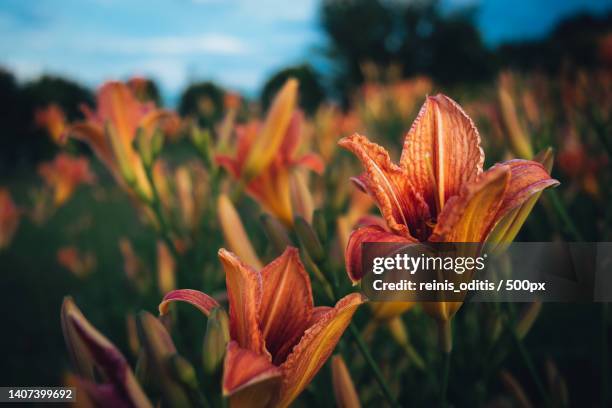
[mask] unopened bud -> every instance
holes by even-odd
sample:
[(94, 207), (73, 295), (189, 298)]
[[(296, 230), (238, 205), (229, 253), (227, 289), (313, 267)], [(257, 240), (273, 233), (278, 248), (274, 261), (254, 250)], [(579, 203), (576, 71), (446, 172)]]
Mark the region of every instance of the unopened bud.
[(191, 364), (184, 358), (178, 354), (174, 354), (168, 358), (167, 363), (170, 373), (175, 380), (191, 389), (195, 389), (198, 387), (198, 383), (196, 375), (195, 370)]
[(554, 152), (551, 147), (547, 147), (538, 153), (533, 159), (535, 161), (541, 163), (546, 170), (550, 174), (552, 170), (554, 162)]
[(361, 406), (354, 384), (344, 361), (341, 355), (334, 355), (331, 361), (333, 389), (337, 406), (343, 408), (356, 408)]
[(541, 310), (542, 306), (542, 301), (537, 301), (529, 304), (525, 307), (521, 314), (521, 316), (515, 327), (518, 338), (522, 340), (526, 336), (537, 319)]
[(223, 359), (229, 339), (229, 321), (226, 312), (221, 308), (217, 307), (211, 311), (208, 319), (206, 331), (203, 344), (203, 360), (204, 370), (208, 373), (214, 373), (220, 365)]
[(291, 175), (290, 184), (290, 193), (291, 203), (294, 214), (303, 217), (308, 223), (312, 222), (312, 217), (314, 209), (313, 197), (307, 185), (306, 176), (303, 172), (295, 172)]
[(281, 254), (285, 250), (287, 246), (291, 246), (293, 245), (285, 227), (279, 220), (272, 216), (265, 213), (261, 215), (260, 219), (267, 237), (270, 241), (274, 249), (277, 254)]
[(312, 224), (315, 231), (321, 242), (325, 242), (327, 239), (327, 226), (324, 211), (321, 209), (316, 209), (313, 214), (313, 219)]
[(129, 158), (127, 148), (117, 132), (111, 124), (107, 122), (105, 126), (105, 134), (110, 144), (121, 175), (127, 183), (130, 187), (136, 183), (136, 178), (135, 173)]
[(208, 129), (202, 129), (194, 124), (191, 129), (190, 135), (192, 142), (198, 151), (204, 162), (207, 167), (211, 167), (213, 162), (212, 157), (212, 153), (211, 138), (210, 133)]
[(304, 218), (299, 216), (294, 218), (294, 227), (299, 240), (303, 247), (315, 263), (321, 262), (325, 257), (325, 253), (322, 245), (313, 228)]
[(231, 201), (226, 195), (221, 194), (218, 199), (218, 215), (222, 230), (225, 240), (231, 251), (235, 253), (238, 257), (251, 266), (257, 269), (262, 269), (263, 265), (258, 257), (246, 232), (239, 215)]

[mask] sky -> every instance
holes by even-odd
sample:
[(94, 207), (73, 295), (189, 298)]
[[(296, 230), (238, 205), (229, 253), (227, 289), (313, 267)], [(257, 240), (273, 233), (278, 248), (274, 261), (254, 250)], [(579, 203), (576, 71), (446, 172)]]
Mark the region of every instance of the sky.
[[(160, 84), (163, 93), (173, 100), (188, 83), (198, 80), (214, 80), (232, 89), (252, 94), (259, 92), (264, 80), (277, 70), (288, 65), (308, 61), (314, 50), (325, 45), (325, 36), (318, 26), (318, 0), (26, 0), (1, 0), (0, 5), (0, 64), (14, 72), (20, 80), (28, 80), (45, 73), (67, 76), (94, 88), (106, 79), (124, 79), (134, 74), (150, 76)], [(536, 37), (547, 33), (558, 20), (579, 10), (601, 12), (611, 8), (612, 0), (442, 0), (444, 9), (451, 11), (461, 6), (477, 6), (477, 24), (487, 44), (494, 45), (502, 41)]]

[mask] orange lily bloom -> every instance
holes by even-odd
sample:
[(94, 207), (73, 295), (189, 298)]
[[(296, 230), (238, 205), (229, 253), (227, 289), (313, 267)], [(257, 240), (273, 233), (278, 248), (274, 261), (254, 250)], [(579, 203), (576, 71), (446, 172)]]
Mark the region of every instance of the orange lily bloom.
[[(382, 147), (369, 141), (366, 137), (356, 134), (341, 140), (338, 144), (354, 153), (362, 163), (366, 173), (353, 179), (356, 185), (370, 194), (382, 213), (387, 229), (377, 225), (364, 226), (352, 232), (345, 253), (347, 271), (353, 283), (359, 281), (364, 273), (361, 267), (361, 244), (365, 242), (465, 242), (484, 243), (496, 224), (513, 210), (544, 189), (558, 184), (540, 163), (527, 160), (512, 160), (497, 164), (483, 173), (484, 154), (480, 146), (480, 137), (473, 123), (457, 103), (442, 94), (427, 98), (416, 119), (406, 136), (399, 165), (392, 162), (387, 151)], [(461, 302), (438, 302), (431, 305), (425, 304), (426, 310), (440, 321), (448, 321), (461, 306)]]
[(44, 180), (47, 185), (53, 192), (55, 206), (60, 206), (66, 202), (73, 194), (79, 184), (84, 183), (92, 184), (95, 180), (95, 176), (91, 171), (89, 167), (89, 161), (84, 157), (72, 157), (68, 154), (60, 153), (51, 161), (40, 164), (38, 170), (40, 175)]
[(152, 137), (154, 130), (166, 120), (172, 120), (174, 115), (168, 111), (157, 109), (152, 102), (143, 103), (138, 101), (128, 86), (121, 82), (111, 81), (104, 84), (99, 90), (97, 96), (97, 111), (92, 111), (88, 106), (81, 107), (87, 120), (74, 124), (69, 128), (68, 133), (76, 138), (85, 142), (89, 145), (97, 156), (106, 166), (121, 185), (125, 185), (125, 181), (133, 185), (146, 197), (151, 197), (151, 187), (148, 181), (141, 159), (132, 145), (139, 129), (143, 130), (147, 136)]
[(14, 202), (8, 189), (0, 187), (0, 249), (7, 247), (10, 243), (16, 231), (19, 224), (20, 212)]
[(290, 170), (296, 166), (303, 166), (319, 173), (323, 173), (323, 163), (319, 156), (311, 153), (296, 157), (300, 141), (302, 118), (301, 112), (295, 111), (297, 92), (297, 81), (290, 79), (278, 93), (263, 124), (254, 121), (237, 128), (237, 146), (235, 156), (217, 155), (216, 161), (228, 171), (234, 178), (245, 182), (246, 191), (267, 210), (287, 225), (292, 225), (293, 219), (290, 190)]
[(73, 246), (68, 246), (57, 249), (57, 260), (60, 265), (70, 271), (74, 275), (80, 278), (85, 277), (90, 274), (95, 267), (96, 262), (95, 255), (91, 252), (82, 252), (77, 248)]
[(51, 104), (44, 108), (36, 110), (35, 115), (35, 121), (38, 126), (45, 128), (55, 143), (62, 144), (63, 138), (66, 128), (66, 118), (62, 109), (56, 104)]
[[(299, 259), (299, 251), (295, 248), (287, 248), (283, 254), (259, 271), (243, 263), (233, 254), (223, 249), (218, 252), (225, 271), (229, 305), (230, 327), (230, 339), (224, 361), (223, 394), (229, 396), (231, 407), (286, 407), (303, 391), (330, 355), (349, 323), (356, 309), (364, 300), (360, 294), (353, 293), (338, 301), (335, 307), (314, 307), (310, 279)], [(160, 313), (165, 314), (170, 302), (181, 301), (190, 303), (208, 315), (213, 308), (219, 307), (218, 303), (206, 294), (191, 290), (177, 290), (167, 294), (160, 306)]]

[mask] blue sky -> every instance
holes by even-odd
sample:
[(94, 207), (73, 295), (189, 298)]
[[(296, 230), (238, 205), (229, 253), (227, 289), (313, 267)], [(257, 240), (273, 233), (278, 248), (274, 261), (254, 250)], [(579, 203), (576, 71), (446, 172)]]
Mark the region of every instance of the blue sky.
[[(314, 49), (325, 45), (325, 37), (318, 27), (317, 14), (319, 1), (313, 0), (26, 0), (1, 0), (0, 9), (0, 64), (14, 71), (20, 79), (27, 80), (45, 72), (69, 76), (89, 86), (96, 86), (106, 79), (123, 78), (136, 74), (151, 76), (159, 82), (165, 94), (173, 98), (189, 81), (212, 79), (237, 90), (249, 93), (258, 92), (263, 80), (280, 67), (307, 60)], [(507, 39), (534, 37), (546, 33), (558, 19), (579, 10), (603, 11), (610, 8), (610, 0), (443, 0), (444, 7), (449, 10), (466, 5), (478, 6), (477, 22), (487, 42), (492, 45)]]

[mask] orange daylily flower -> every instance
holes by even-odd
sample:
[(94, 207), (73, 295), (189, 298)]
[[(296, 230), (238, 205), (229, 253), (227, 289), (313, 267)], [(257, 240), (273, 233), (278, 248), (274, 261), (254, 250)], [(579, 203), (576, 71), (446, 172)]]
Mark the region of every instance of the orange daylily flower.
[[(364, 300), (360, 294), (353, 293), (338, 301), (335, 307), (314, 307), (310, 279), (299, 259), (297, 248), (287, 248), (283, 254), (259, 271), (243, 263), (233, 254), (222, 248), (218, 253), (225, 270), (230, 320), (230, 339), (224, 361), (223, 392), (230, 397), (230, 405), (234, 407), (286, 407), (301, 393), (329, 357), (350, 321), (357, 308)], [(166, 314), (170, 302), (181, 301), (190, 303), (208, 315), (213, 308), (219, 307), (218, 303), (206, 294), (191, 290), (176, 290), (166, 295), (160, 306), (160, 314)]]
[(74, 246), (64, 246), (66, 247), (59, 248), (57, 252), (57, 260), (60, 265), (70, 271), (74, 275), (80, 278), (83, 278), (90, 274), (95, 267), (96, 261), (95, 255), (91, 252), (82, 252)]
[(39, 174), (44, 180), (46, 184), (53, 192), (53, 198), (55, 206), (60, 206), (66, 202), (73, 194), (79, 184), (85, 183), (90, 184), (95, 181), (95, 175), (90, 171), (88, 158), (82, 157), (73, 157), (64, 153), (60, 153), (50, 162), (41, 163), (38, 168)]
[[(512, 160), (497, 164), (483, 173), (484, 154), (480, 146), (480, 136), (472, 121), (453, 100), (441, 94), (427, 98), (416, 119), (406, 136), (399, 164), (393, 164), (386, 149), (357, 134), (343, 139), (338, 144), (354, 153), (362, 163), (366, 173), (353, 179), (356, 185), (370, 194), (382, 213), (387, 229), (377, 225), (364, 226), (352, 232), (345, 253), (347, 271), (353, 283), (359, 281), (364, 273), (361, 267), (361, 244), (365, 242), (465, 242), (484, 243), (497, 223), (533, 196), (544, 189), (558, 184), (540, 163), (527, 160)], [(439, 302), (432, 305), (424, 305), (432, 315), (441, 321), (448, 321), (460, 307), (461, 302)]]
[(301, 135), (302, 114), (295, 110), (297, 95), (297, 81), (290, 79), (278, 93), (263, 124), (254, 121), (237, 128), (237, 146), (235, 156), (217, 155), (216, 160), (223, 167), (235, 178), (245, 182), (246, 191), (268, 211), (276, 216), (287, 225), (292, 225), (293, 219), (290, 191), (290, 170), (297, 166), (303, 166), (319, 173), (323, 172), (323, 162), (316, 154), (306, 154), (300, 157), (296, 157)]
[(64, 135), (66, 128), (66, 117), (62, 109), (56, 104), (51, 104), (46, 107), (41, 109), (37, 109), (35, 113), (35, 121), (38, 126), (45, 128), (55, 143), (62, 144)]
[(20, 215), (20, 211), (14, 202), (8, 189), (0, 187), (0, 249), (7, 247), (10, 243), (16, 231), (19, 224)]
[(132, 183), (147, 197), (151, 197), (151, 189), (141, 159), (132, 145), (138, 130), (142, 129), (147, 136), (151, 137), (157, 127), (163, 125), (164, 121), (172, 120), (175, 115), (168, 111), (157, 109), (152, 102), (143, 103), (138, 101), (128, 86), (121, 82), (111, 81), (104, 84), (99, 90), (97, 96), (97, 111), (93, 111), (87, 106), (81, 107), (87, 119), (72, 125), (67, 132), (76, 138), (85, 142), (89, 145), (97, 156), (106, 166), (121, 185), (125, 185), (125, 181)]

